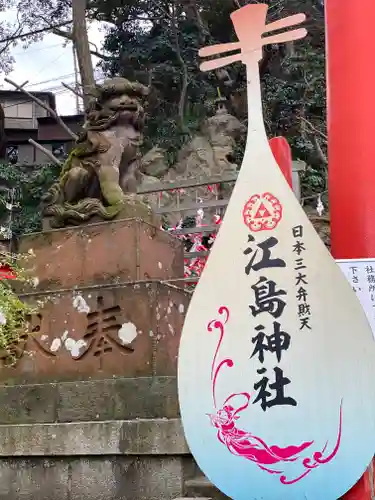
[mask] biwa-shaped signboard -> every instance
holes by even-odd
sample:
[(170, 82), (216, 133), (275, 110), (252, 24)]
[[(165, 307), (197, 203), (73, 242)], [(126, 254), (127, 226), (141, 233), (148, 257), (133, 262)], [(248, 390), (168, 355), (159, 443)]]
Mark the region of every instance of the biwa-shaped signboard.
[(179, 357), (179, 395), (183, 424), (189, 446), (199, 466), (209, 479), (228, 496), (236, 500), (337, 499), (353, 486), (364, 472), (375, 450), (375, 343), (365, 315), (352, 289), (311, 225), (279, 169), (268, 144), (263, 121), (258, 63), (261, 58), (263, 45), (296, 40), (305, 36), (306, 30), (301, 28), (263, 37), (267, 33), (303, 23), (305, 16), (300, 14), (266, 25), (267, 5), (249, 5), (232, 13), (232, 19), (240, 42), (201, 49), (200, 55), (204, 57), (239, 50), (236, 54), (202, 63), (202, 70), (211, 70), (241, 59), (247, 66), (249, 119), (247, 146), (241, 170), (220, 231), (199, 284), (193, 296), (182, 333)]

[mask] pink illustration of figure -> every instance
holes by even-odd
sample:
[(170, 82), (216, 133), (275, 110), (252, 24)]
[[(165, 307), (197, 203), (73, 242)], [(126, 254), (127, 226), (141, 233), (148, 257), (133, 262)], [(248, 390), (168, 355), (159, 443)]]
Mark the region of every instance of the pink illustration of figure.
[(212, 425), (218, 429), (218, 438), (234, 455), (241, 456), (256, 463), (260, 466), (271, 466), (281, 462), (292, 462), (296, 461), (301, 453), (313, 444), (313, 442), (306, 442), (299, 446), (290, 446), (285, 448), (281, 448), (277, 446), (268, 446), (264, 441), (248, 432), (241, 430), (236, 427), (236, 420), (240, 418), (239, 414), (248, 408), (250, 400), (250, 396), (245, 393), (241, 395), (248, 400), (243, 407), (236, 410), (233, 406), (228, 405), (229, 401), (237, 395), (231, 396), (222, 409), (218, 411), (216, 415), (210, 415)]
[[(268, 473), (280, 475), (280, 480), (284, 485), (293, 484), (298, 482), (319, 466), (330, 462), (337, 454), (340, 446), (342, 430), (342, 406), (340, 410), (338, 435), (333, 450), (329, 455), (325, 456), (328, 442), (322, 451), (313, 452), (311, 458), (304, 458), (300, 455), (313, 447), (314, 441), (306, 441), (299, 445), (292, 445), (285, 447), (281, 447), (274, 445), (269, 446), (260, 438), (236, 426), (241, 413), (249, 408), (251, 397), (247, 392), (230, 395), (221, 407), (217, 408), (216, 397), (216, 385), (219, 374), (224, 367), (232, 368), (234, 364), (233, 360), (227, 359), (218, 362), (218, 356), (225, 333), (225, 328), (230, 316), (228, 308), (220, 307), (219, 314), (225, 319), (211, 321), (208, 326), (208, 332), (219, 331), (220, 335), (217, 347), (214, 356), (211, 369), (212, 393), (216, 414), (209, 414), (211, 425), (217, 429), (217, 438), (228, 450), (231, 454), (249, 460)], [(289, 479), (284, 472), (285, 465), (291, 462), (301, 462), (301, 473), (296, 477)], [(234, 406), (235, 399), (239, 402)]]

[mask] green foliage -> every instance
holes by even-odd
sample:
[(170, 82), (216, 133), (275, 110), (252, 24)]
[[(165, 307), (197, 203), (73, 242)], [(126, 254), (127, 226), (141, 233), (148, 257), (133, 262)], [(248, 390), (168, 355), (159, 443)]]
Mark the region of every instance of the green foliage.
[[(17, 294), (14, 292), (8, 279), (2, 279), (0, 282), (0, 358), (8, 365), (14, 364), (17, 360), (17, 345), (22, 335), (23, 339), (28, 327), (28, 317), (37, 311), (35, 308), (21, 301)], [(17, 277), (17, 282), (36, 286), (37, 283), (24, 270), (20, 263), (27, 261), (29, 256), (16, 255), (1, 251), (0, 260), (1, 267), (5, 266), (10, 269)]]
[[(0, 164), (0, 186), (6, 186), (0, 194), (0, 218), (2, 226), (7, 226), (10, 221), (12, 232), (17, 236), (27, 233), (40, 231), (42, 226), (41, 207), (41, 199), (43, 195), (58, 178), (60, 173), (60, 168), (55, 165), (29, 166), (5, 164)], [(11, 215), (5, 204), (10, 203), (15, 205)]]
[[(234, 2), (230, 0), (192, 0), (181, 2), (182, 7), (175, 10), (173, 1), (158, 2), (139, 0), (132, 0), (127, 6), (119, 5), (117, 0), (112, 0), (104, 6), (100, 0), (96, 0), (96, 18), (113, 23), (105, 38), (104, 51), (109, 57), (101, 63), (102, 70), (109, 76), (120, 75), (152, 85), (153, 92), (150, 99), (145, 148), (158, 144), (168, 150), (169, 160), (173, 163), (176, 153), (187, 139), (198, 130), (202, 120), (212, 112), (212, 102), (217, 97), (218, 89), (229, 99), (236, 93), (243, 93), (246, 88), (246, 76), (242, 65), (228, 66), (226, 81), (220, 80), (215, 72), (203, 73), (199, 70), (198, 49), (204, 45), (232, 41), (235, 37), (229, 14), (234, 10)], [(307, 13), (309, 35), (306, 39), (292, 44), (267, 47), (260, 65), (262, 81), (265, 120), (269, 136), (284, 135), (292, 147), (294, 158), (306, 161), (313, 169), (320, 181), (311, 176), (312, 187), (325, 183), (325, 166), (320, 152), (326, 153), (324, 141), (320, 143), (321, 151), (317, 151), (316, 138), (320, 141), (325, 131), (326, 115), (324, 20), (322, 5), (318, 0), (307, 0), (303, 4), (296, 0), (282, 0), (276, 3), (270, 0), (269, 21), (302, 11)], [(184, 123), (182, 128), (179, 113), (184, 80), (184, 70), (188, 76), (187, 96), (184, 105)], [(246, 121), (244, 110), (233, 107), (233, 113)], [(239, 159), (243, 153), (243, 144), (239, 144), (236, 155)], [(305, 185), (309, 193), (310, 188), (307, 174)], [(178, 37), (173, 27), (177, 27)], [(259, 3), (251, 0), (246, 3)]]
[[(184, 104), (184, 127), (182, 127), (178, 117), (183, 81), (183, 69), (179, 60), (176, 36), (171, 26), (164, 26), (156, 25), (150, 30), (139, 30), (119, 33), (116, 28), (110, 30), (106, 38), (105, 51), (119, 56), (109, 62), (103, 63), (103, 68), (109, 76), (118, 75), (147, 84), (152, 82), (152, 93), (149, 100), (145, 148), (149, 148), (156, 143), (171, 153), (170, 162), (174, 161), (174, 155), (189, 135), (197, 131), (201, 122), (207, 114), (206, 101), (217, 97), (217, 89), (212, 83), (212, 78), (208, 78), (199, 71), (197, 54), (200, 45), (197, 29), (193, 24), (186, 21), (180, 21), (178, 27), (178, 45), (188, 73), (188, 91), (186, 100)], [(126, 64), (124, 64), (124, 50), (126, 50)]]
[[(16, 235), (41, 230), (41, 213), (40, 208), (41, 198), (47, 187), (53, 183), (58, 176), (60, 169), (53, 165), (46, 165), (32, 170), (28, 167), (18, 165), (0, 164), (0, 216), (2, 232), (9, 229)], [(35, 312), (35, 308), (23, 302), (14, 291), (11, 285), (12, 281), (5, 279), (0, 279), (0, 359), (10, 366), (17, 361), (17, 344), (20, 339), (20, 335), (24, 336), (27, 331), (27, 318)], [(0, 255), (0, 266), (7, 268), (16, 275), (18, 284), (37, 285), (36, 281), (22, 267), (31, 255), (12, 254), (2, 251)]]
[[(239, 6), (237, 0), (126, 0), (91, 0), (87, 5), (87, 19), (107, 22), (105, 39), (100, 66), (106, 76), (120, 75), (150, 85), (152, 89), (147, 112), (149, 117), (145, 133), (145, 150), (157, 144), (167, 150), (169, 163), (173, 163), (180, 148), (198, 129), (203, 119), (212, 113), (212, 103), (220, 91), (231, 103), (234, 114), (246, 122), (245, 104), (243, 100), (236, 104), (234, 97), (245, 93), (246, 80), (244, 67), (239, 64), (231, 66), (220, 72), (201, 73), (199, 69), (198, 49), (206, 45), (236, 40), (229, 14)], [(326, 118), (324, 23), (324, 8), (321, 0), (261, 0), (269, 5), (269, 22), (302, 11), (307, 14), (309, 35), (305, 40), (266, 48), (260, 65), (266, 126), (270, 136), (284, 135), (291, 145), (294, 158), (306, 161), (317, 174), (306, 176), (306, 188), (309, 193), (320, 183), (325, 184), (325, 143), (324, 138)], [(6, 0), (18, 6), (20, 18), (26, 26), (43, 27), (49, 18), (59, 22), (71, 19), (71, 1), (47, 0)], [(239, 0), (240, 5), (259, 3), (259, 0)], [(244, 149), (240, 144), (236, 154), (239, 159)], [(64, 36), (64, 29), (57, 32)], [(316, 175), (321, 179), (317, 183)]]

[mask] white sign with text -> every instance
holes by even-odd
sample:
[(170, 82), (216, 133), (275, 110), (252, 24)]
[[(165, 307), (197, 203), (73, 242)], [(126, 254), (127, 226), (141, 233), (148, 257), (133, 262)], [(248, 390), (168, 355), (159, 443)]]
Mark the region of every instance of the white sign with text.
[(372, 329), (374, 337), (375, 339), (375, 258), (371, 259), (363, 259), (337, 260), (337, 264), (338, 264), (356, 293), (365, 312)]
[[(293, 41), (306, 35), (306, 29), (297, 27), (307, 18), (302, 13), (267, 24), (268, 4), (256, 3), (240, 8), (230, 15), (239, 41), (202, 48), (199, 56), (207, 58), (200, 67), (205, 71), (212, 71), (241, 60), (247, 67), (248, 135), (243, 162), (218, 235), (189, 306), (181, 335), (178, 362), (178, 386), (181, 414), (186, 440), (200, 469), (212, 483), (228, 497), (237, 500), (316, 500), (336, 500), (349, 491), (362, 475), (375, 454), (375, 342), (366, 314), (342, 272), (322, 242), (280, 170), (270, 146), (263, 119), (259, 68), (263, 45)], [(281, 28), (298, 28), (280, 33)], [(220, 56), (239, 50), (235, 55)]]

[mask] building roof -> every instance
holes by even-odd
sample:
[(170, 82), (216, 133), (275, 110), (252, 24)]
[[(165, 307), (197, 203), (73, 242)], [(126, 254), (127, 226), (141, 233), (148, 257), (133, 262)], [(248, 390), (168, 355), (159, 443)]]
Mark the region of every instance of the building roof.
[[(54, 110), (56, 110), (56, 100), (55, 95), (51, 92), (40, 91), (36, 91), (34, 92), (30, 92), (32, 95), (38, 98), (46, 98), (47, 96), (49, 106)], [(25, 97), (27, 100), (27, 96), (23, 93), (21, 91), (8, 89), (0, 89), (0, 101), (7, 98), (18, 98), (21, 96)]]
[[(72, 122), (77, 123), (83, 123), (84, 121), (84, 115), (82, 114), (77, 114), (73, 115), (60, 115), (60, 118), (66, 123)], [(37, 118), (38, 122), (44, 125), (47, 124), (52, 123), (56, 123), (56, 119), (54, 117), (50, 116), (45, 116), (47, 117), (39, 117)]]
[[(63, 138), (61, 139), (46, 139), (32, 138), (42, 145), (45, 144), (49, 145), (54, 144), (67, 144), (75, 142), (72, 138), (68, 139)], [(12, 147), (22, 145), (30, 145), (29, 141), (28, 139), (20, 138), (21, 139), (15, 138), (11, 138), (7, 143), (7, 147)]]

